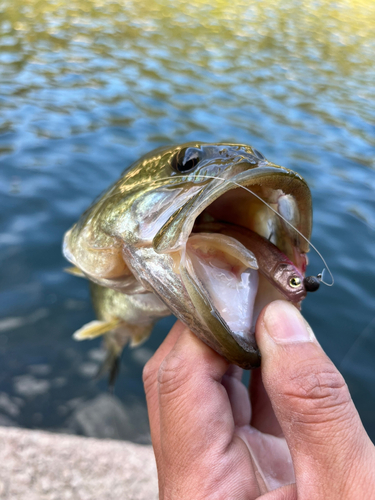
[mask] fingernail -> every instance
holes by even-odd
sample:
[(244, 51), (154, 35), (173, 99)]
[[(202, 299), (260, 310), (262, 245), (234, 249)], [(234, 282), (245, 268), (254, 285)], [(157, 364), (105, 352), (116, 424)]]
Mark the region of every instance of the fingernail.
[(314, 334), (311, 328), (294, 305), (286, 301), (279, 300), (270, 304), (266, 310), (263, 319), (264, 325), (268, 333), (276, 343), (281, 344), (311, 342), (315, 340)]

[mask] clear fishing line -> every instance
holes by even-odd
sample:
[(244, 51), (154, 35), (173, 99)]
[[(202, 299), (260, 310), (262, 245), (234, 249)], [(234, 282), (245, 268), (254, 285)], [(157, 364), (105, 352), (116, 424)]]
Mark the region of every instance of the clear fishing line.
[(353, 350), (354, 348), (363, 337), (366, 336), (368, 331), (371, 331), (371, 329), (374, 324), (375, 327), (375, 317), (372, 318), (372, 319), (357, 337), (352, 344), (342, 359), (339, 365), (339, 370), (342, 366), (343, 368), (344, 363), (349, 355)]
[[(216, 176), (205, 175), (199, 174), (194, 174), (194, 178), (201, 178), (214, 179), (233, 184), (238, 187), (243, 189), (251, 194), (264, 204), (266, 206), (275, 214), (280, 218), (290, 227), (300, 235), (311, 247), (315, 251), (322, 261), (325, 267), (320, 274), (317, 275), (318, 280), (325, 285), (330, 287), (334, 285), (334, 278), (332, 273), (326, 261), (320, 252), (313, 244), (310, 240), (303, 235), (300, 231), (276, 210), (272, 207), (263, 199), (258, 195), (248, 188), (232, 180), (223, 178)], [(147, 184), (151, 184), (157, 182), (168, 180), (170, 181), (172, 177), (165, 177), (150, 181), (146, 181), (135, 184), (135, 188), (142, 185)], [(328, 272), (331, 279), (331, 283), (324, 282), (324, 274), (325, 270)], [(108, 197), (109, 198), (117, 194), (120, 190), (111, 193)], [(201, 205), (204, 203), (202, 201)]]
[[(323, 272), (317, 275), (321, 283), (325, 284), (327, 286), (334, 286), (334, 278), (332, 273), (329, 268), (329, 267), (324, 258), (317, 248), (295, 227), (290, 222), (258, 195), (248, 188), (234, 181), (214, 176), (207, 176), (198, 174), (197, 176), (202, 177), (206, 177), (220, 180), (231, 183), (247, 191), (254, 196), (264, 204), (274, 213), (278, 216), (288, 225), (300, 235), (313, 249), (318, 255), (321, 259), (325, 267), (322, 271)], [(323, 279), (325, 268), (329, 274), (331, 278), (331, 283), (326, 283)]]

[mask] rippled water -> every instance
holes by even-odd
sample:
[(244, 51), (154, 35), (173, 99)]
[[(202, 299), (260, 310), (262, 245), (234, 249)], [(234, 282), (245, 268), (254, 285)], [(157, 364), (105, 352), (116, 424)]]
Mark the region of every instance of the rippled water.
[[(330, 357), (344, 374), (368, 432), (375, 441), (375, 161), (375, 74), (373, 60), (375, 45), (375, 4), (370, 0), (322, 1), (315, 2), (268, 0), (262, 2), (218, 1), (168, 1), (36, 0), (0, 0), (0, 260), (0, 423), (147, 441), (147, 421), (140, 370), (173, 321), (163, 319), (150, 340), (138, 350), (125, 350), (115, 396), (106, 394), (106, 382), (92, 379), (102, 358), (99, 341), (76, 343), (70, 338), (73, 331), (93, 318), (86, 282), (62, 273), (61, 239), (64, 232), (100, 192), (118, 177), (119, 173), (142, 154), (160, 145), (190, 141), (232, 141), (252, 144), (270, 160), (300, 172), (312, 188), (314, 207), (313, 241), (328, 260), (337, 282), (333, 288), (324, 288), (306, 300), (303, 311)], [(311, 253), (311, 274), (323, 268), (318, 258)]]

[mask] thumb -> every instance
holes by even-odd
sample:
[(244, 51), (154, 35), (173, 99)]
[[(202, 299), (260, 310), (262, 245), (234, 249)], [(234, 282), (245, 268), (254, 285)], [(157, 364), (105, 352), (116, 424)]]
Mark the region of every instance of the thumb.
[(358, 486), (361, 482), (360, 477), (368, 482), (374, 462), (374, 448), (363, 427), (343, 378), (319, 345), (310, 327), (293, 305), (285, 301), (275, 301), (264, 309), (257, 323), (256, 337), (262, 356), (262, 376), (265, 387), (291, 452), (295, 473), (298, 493), (300, 498), (358, 498)]

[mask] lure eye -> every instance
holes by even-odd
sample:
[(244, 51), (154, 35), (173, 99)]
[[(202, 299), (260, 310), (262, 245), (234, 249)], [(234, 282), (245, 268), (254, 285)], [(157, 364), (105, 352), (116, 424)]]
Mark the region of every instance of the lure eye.
[(201, 158), (200, 150), (193, 148), (186, 148), (179, 151), (173, 158), (171, 162), (172, 167), (178, 172), (182, 173), (186, 173), (192, 171), (196, 166), (199, 162)]
[(301, 284), (302, 282), (300, 278), (298, 277), (291, 277), (289, 281), (289, 285), (293, 288), (298, 288)]
[(317, 290), (320, 286), (320, 281), (318, 277), (313, 276), (309, 276), (303, 279), (305, 280), (303, 281), (305, 289), (309, 292), (313, 292)]

